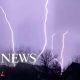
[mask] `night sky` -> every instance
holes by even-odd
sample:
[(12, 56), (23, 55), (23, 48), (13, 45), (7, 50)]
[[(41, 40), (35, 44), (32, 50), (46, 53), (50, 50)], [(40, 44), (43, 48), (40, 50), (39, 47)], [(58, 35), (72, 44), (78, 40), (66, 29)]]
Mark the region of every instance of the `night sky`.
[[(3, 8), (5, 11), (7, 15), (8, 19), (10, 22), (12, 26), (14, 33), (15, 48), (24, 47), (30, 47), (36, 50), (42, 50), (44, 43), (44, 28), (45, 10), (45, 4), (46, 0), (0, 0), (0, 4)], [(69, 30), (69, 32), (66, 36), (65, 41), (65, 46), (63, 58), (64, 58), (64, 66), (71, 62), (74, 57), (80, 54), (80, 20), (80, 0), (49, 0), (48, 8), (49, 14), (48, 13), (47, 28), (47, 32), (48, 42), (46, 48), (51, 50), (51, 37), (54, 32), (56, 35), (54, 39), (54, 52), (58, 54), (60, 56), (62, 45), (62, 37), (63, 33)], [(0, 11), (0, 48), (1, 50), (5, 49), (9, 49), (12, 48), (11, 37), (11, 33), (7, 23), (6, 22), (3, 14), (1, 10)]]

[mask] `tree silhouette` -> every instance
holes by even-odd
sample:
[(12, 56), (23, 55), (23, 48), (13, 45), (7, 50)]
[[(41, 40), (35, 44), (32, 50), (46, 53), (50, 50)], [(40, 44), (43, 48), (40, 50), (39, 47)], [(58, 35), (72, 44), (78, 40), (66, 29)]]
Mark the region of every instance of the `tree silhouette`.
[(49, 67), (53, 59), (52, 54), (51, 56), (51, 51), (47, 50), (48, 51), (44, 52), (45, 53), (41, 55), (40, 60), (40, 64), (46, 67)]
[[(55, 59), (54, 59), (56, 57), (52, 56), (51, 51), (47, 50), (42, 54), (40, 58), (40, 64), (43, 66), (42, 69), (39, 70), (42, 72), (42, 76), (45, 77), (46, 80), (53, 80), (54, 78), (56, 80), (60, 79), (60, 71), (61, 71), (61, 69), (58, 62), (57, 61), (55, 61)], [(41, 70), (42, 70), (42, 71)]]

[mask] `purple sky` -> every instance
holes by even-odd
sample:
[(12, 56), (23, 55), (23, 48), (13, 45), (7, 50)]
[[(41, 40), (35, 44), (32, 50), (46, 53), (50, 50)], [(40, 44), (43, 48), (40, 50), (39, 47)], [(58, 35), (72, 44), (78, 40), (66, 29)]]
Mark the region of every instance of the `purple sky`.
[[(4, 9), (11, 24), (14, 32), (15, 47), (18, 48), (22, 46), (25, 47), (30, 47), (36, 50), (42, 50), (44, 43), (44, 34), (43, 30), (44, 26), (45, 10), (45, 1), (47, 0), (0, 0), (0, 4)], [(80, 0), (49, 0), (48, 10), (49, 10), (47, 25), (47, 29), (48, 43), (46, 48), (52, 49), (51, 48), (51, 36), (53, 33), (57, 33), (56, 34), (54, 41), (54, 51), (60, 55), (62, 44), (61, 42), (62, 38), (62, 34), (67, 30), (69, 30), (69, 32), (67, 36), (66, 37), (65, 44), (64, 59), (64, 65), (65, 65), (71, 61), (72, 57), (76, 56), (80, 54), (80, 48), (79, 50), (80, 44), (80, 11)], [(4, 18), (4, 16), (1, 10), (0, 11), (0, 47), (1, 49), (10, 48), (12, 47), (11, 42), (11, 34), (7, 24)]]

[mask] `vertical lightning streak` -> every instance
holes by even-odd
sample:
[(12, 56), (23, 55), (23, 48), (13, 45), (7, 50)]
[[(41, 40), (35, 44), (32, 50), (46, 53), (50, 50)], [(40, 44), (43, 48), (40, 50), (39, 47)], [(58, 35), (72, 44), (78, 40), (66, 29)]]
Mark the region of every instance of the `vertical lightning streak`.
[(5, 17), (5, 19), (8, 25), (11, 32), (12, 41), (12, 45), (13, 53), (15, 53), (14, 44), (14, 33), (10, 23), (4, 10), (0, 5), (0, 8), (2, 11)]
[(52, 53), (51, 51), (53, 57), (54, 59), (54, 61), (58, 62), (61, 67), (61, 62), (56, 58), (58, 57), (54, 57), (56, 55), (53, 55), (54, 46), (53, 48), (54, 43), (53, 42), (54, 42), (54, 38), (56, 34), (53, 34), (52, 37), (52, 41), (51, 49)]
[(61, 56), (61, 74), (63, 71), (63, 55), (65, 44), (65, 38), (68, 33), (68, 32), (67, 30), (64, 34), (63, 32), (62, 44)]
[(38, 60), (41, 55), (45, 50), (47, 43), (47, 28), (46, 30), (47, 24), (48, 12), (48, 7), (47, 9), (48, 5), (48, 0), (46, 0), (45, 7), (46, 12), (45, 13), (45, 17), (44, 26), (44, 30), (45, 42), (42, 50), (40, 54), (38, 55), (37, 60)]

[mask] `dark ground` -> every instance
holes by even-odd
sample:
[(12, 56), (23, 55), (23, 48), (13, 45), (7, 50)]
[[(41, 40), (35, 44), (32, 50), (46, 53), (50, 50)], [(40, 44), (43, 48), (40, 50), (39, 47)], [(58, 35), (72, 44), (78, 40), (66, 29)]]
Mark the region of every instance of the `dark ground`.
[(48, 67), (34, 65), (22, 63), (18, 63), (15, 67), (1, 66), (0, 67), (0, 80), (80, 80), (80, 64), (76, 63), (72, 63), (63, 73), (63, 75), (60, 75), (60, 69), (54, 68), (56, 69), (46, 68)]

